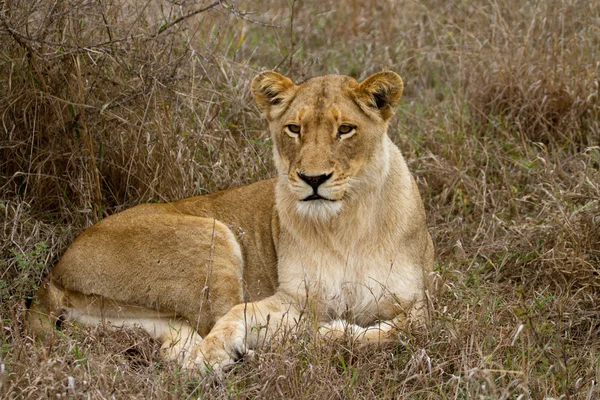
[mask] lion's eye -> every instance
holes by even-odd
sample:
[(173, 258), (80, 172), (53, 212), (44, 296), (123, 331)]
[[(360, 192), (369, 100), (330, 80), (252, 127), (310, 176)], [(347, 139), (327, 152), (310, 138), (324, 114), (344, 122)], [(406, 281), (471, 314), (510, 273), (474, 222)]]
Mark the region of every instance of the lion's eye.
[(290, 137), (291, 136), (294, 137), (299, 135), (301, 131), (301, 127), (299, 125), (293, 124), (289, 124), (287, 125), (286, 126), (286, 131)]
[(341, 135), (347, 135), (351, 134), (355, 132), (356, 127), (351, 125), (345, 124), (338, 126), (338, 134)]

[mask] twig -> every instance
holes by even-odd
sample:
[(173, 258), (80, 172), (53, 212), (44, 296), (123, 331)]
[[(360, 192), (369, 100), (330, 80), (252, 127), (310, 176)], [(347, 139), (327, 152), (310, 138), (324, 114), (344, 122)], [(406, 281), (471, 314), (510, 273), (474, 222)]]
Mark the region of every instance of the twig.
[(172, 27), (173, 26), (181, 22), (186, 19), (205, 11), (216, 6), (220, 4), (220, 0), (217, 0), (205, 6), (190, 12), (165, 25), (161, 26), (157, 32), (152, 36), (152, 38), (156, 37)]
[(235, 9), (233, 5), (222, 4), (222, 1), (217, 0), (205, 6), (190, 12), (165, 25), (161, 26), (156, 33), (149, 35), (140, 35), (130, 36), (114, 39), (112, 33), (102, 10), (102, 14), (109, 38), (110, 40), (85, 46), (57, 42), (33, 38), (13, 28), (0, 12), (0, 22), (17, 43), (24, 47), (33, 53), (38, 54), (37, 50), (28, 45), (27, 42), (46, 45), (56, 47), (76, 49), (76, 51), (87, 51), (91, 49), (104, 47), (113, 44), (121, 42), (126, 42), (138, 38), (146, 36), (146, 40), (154, 39), (175, 25), (193, 16), (208, 10), (220, 4), (224, 9), (237, 17), (257, 25), (279, 28), (280, 26), (253, 20), (246, 17), (247, 12), (241, 12)]
[[(104, 47), (108, 45), (120, 42), (125, 42), (144, 35), (140, 35), (113, 39), (113, 38), (102, 8), (102, 14), (108, 34), (110, 40), (99, 43), (84, 46), (55, 42), (32, 38), (11, 27), (2, 15), (0, 13), (0, 21), (5, 28), (13, 38), (16, 41), (24, 47), (33, 52), (36, 51), (29, 46), (25, 42), (32, 42), (52, 46), (66, 48), (74, 48), (80, 50), (85, 50), (95, 48)], [(212, 8), (221, 3), (217, 0), (205, 6), (190, 12), (165, 25), (161, 26), (156, 33), (148, 36), (147, 39), (153, 39), (172, 27), (186, 19)]]
[(294, 45), (295, 45), (294, 40), (294, 33), (293, 29), (294, 21), (294, 17), (295, 5), (297, 0), (292, 0), (291, 11), (290, 25), (289, 29), (290, 33), (290, 48), (289, 65), (288, 76), (291, 76), (293, 71), (293, 65)]
[(260, 26), (274, 28), (281, 28), (281, 26), (275, 24), (271, 24), (251, 19), (245, 16), (250, 14), (254, 14), (254, 12), (246, 12), (237, 10), (233, 4), (225, 4), (225, 1), (221, 0), (221, 4), (223, 8), (235, 16), (243, 20)]
[(32, 41), (30, 39), (13, 28), (10, 25), (3, 14), (3, 12), (0, 12), (0, 22), (11, 36), (19, 45), (27, 50), (32, 54), (38, 54), (37, 51), (27, 44), (25, 41)]
[(24, 41), (56, 47), (77, 49), (79, 51), (85, 51), (91, 49), (104, 47), (111, 44), (129, 41), (136, 38), (142, 37), (144, 35), (139, 35), (121, 38), (85, 46), (63, 43), (32, 38), (11, 27), (5, 19), (0, 15), (0, 21), (4, 27), (17, 43), (36, 54), (39, 55), (38, 51), (27, 45)]
[[(102, 212), (102, 197), (100, 183), (99, 172), (97, 166), (95, 152), (95, 146), (93, 134), (88, 130), (85, 115), (85, 108), (82, 104), (82, 106), (78, 115), (79, 123), (81, 125), (87, 144), (89, 156), (89, 168), (87, 168), (90, 174), (93, 197), (92, 206), (94, 222), (98, 221), (103, 217)], [(82, 77), (79, 56), (75, 55), (73, 57), (75, 67), (76, 77), (78, 85), (78, 95), (79, 99), (83, 104), (85, 95), (85, 90)]]
[(100, 10), (105, 26), (109, 40), (109, 41), (113, 41), (113, 38), (111, 30), (107, 20), (101, 0), (97, 0), (99, 5)]

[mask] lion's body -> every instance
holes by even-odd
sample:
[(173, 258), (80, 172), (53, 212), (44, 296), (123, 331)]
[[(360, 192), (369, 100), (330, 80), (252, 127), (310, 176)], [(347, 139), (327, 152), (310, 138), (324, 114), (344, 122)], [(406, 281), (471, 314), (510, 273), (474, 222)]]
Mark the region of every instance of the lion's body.
[[(344, 319), (363, 327), (388, 319), (398, 324), (408, 316), (418, 318), (424, 315), (426, 276), (433, 266), (433, 248), (426, 226), (422, 203), (415, 183), (400, 152), (386, 134), (387, 122), (402, 92), (402, 81), (393, 73), (377, 74), (359, 85), (352, 78), (335, 76), (315, 78), (298, 86), (271, 71), (260, 75), (253, 81), (253, 94), (268, 120), (274, 141), (274, 155), (279, 178), (172, 203), (141, 205), (107, 218), (87, 230), (74, 242), (40, 288), (30, 313), (30, 325), (39, 331), (63, 317), (90, 324), (107, 321), (114, 325), (140, 325), (171, 349), (170, 357), (179, 358), (188, 367), (209, 363), (219, 368), (232, 362), (240, 353), (257, 345), (260, 334), (248, 328), (268, 325), (262, 338), (270, 335), (282, 324), (289, 325), (307, 305), (324, 327), (323, 332), (339, 335)], [(378, 337), (388, 329), (378, 325), (376, 329), (360, 331), (363, 337)]]
[[(67, 317), (84, 322), (95, 320), (113, 323), (131, 318), (131, 326), (140, 322), (139, 318), (182, 319), (193, 325), (201, 335), (206, 335), (217, 320), (235, 305), (243, 301), (255, 301), (273, 294), (277, 286), (277, 277), (275, 245), (278, 223), (274, 206), (274, 179), (202, 196), (190, 198), (167, 204), (143, 204), (109, 217), (89, 228), (75, 240), (43, 284), (32, 309), (57, 317)], [(48, 288), (54, 295), (43, 297)]]

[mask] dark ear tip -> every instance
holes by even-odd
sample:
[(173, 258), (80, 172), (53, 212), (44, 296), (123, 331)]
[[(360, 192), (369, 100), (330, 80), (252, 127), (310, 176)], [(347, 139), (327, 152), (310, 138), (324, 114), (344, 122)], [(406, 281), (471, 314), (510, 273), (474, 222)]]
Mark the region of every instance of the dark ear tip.
[(364, 88), (387, 87), (402, 91), (404, 87), (403, 79), (395, 72), (387, 70), (382, 72), (376, 73), (370, 76), (360, 83), (360, 86)]
[(379, 74), (388, 76), (389, 77), (396, 77), (400, 78), (400, 76), (395, 72), (391, 70), (386, 70), (379, 72)]
[(251, 90), (262, 90), (262, 86), (266, 83), (273, 84), (279, 83), (285, 86), (293, 86), (293, 82), (288, 78), (274, 71), (270, 70), (262, 71), (255, 76), (251, 82)]
[(270, 78), (282, 79), (286, 78), (282, 75), (272, 70), (265, 70), (260, 72), (254, 77), (253, 81), (259, 81), (265, 78), (272, 77)]
[(277, 73), (271, 70), (264, 70), (260, 72), (255, 76), (255, 79), (258, 78), (264, 77), (271, 74), (275, 73), (275, 74)]
[(266, 71), (262, 71), (255, 76), (252, 80), (251, 83), (251, 87), (254, 88), (265, 78), (271, 73), (274, 71), (268, 70), (264, 70)]
[(394, 79), (398, 79), (402, 80), (399, 74), (391, 70), (386, 70), (375, 73), (365, 79), (367, 79), (376, 77), (383, 78)]
[(396, 86), (403, 86), (404, 84), (402, 79), (399, 74), (393, 71), (385, 71), (381, 72), (382, 76), (383, 77), (391, 83), (392, 83)]

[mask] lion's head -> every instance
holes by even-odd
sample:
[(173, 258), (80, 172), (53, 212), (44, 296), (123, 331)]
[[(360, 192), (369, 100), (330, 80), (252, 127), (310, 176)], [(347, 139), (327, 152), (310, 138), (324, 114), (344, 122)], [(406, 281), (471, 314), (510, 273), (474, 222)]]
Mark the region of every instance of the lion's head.
[(351, 77), (332, 75), (316, 77), (297, 85), (287, 78), (273, 71), (266, 71), (255, 77), (252, 83), (252, 93), (269, 124), (274, 146), (274, 158), (279, 176), (280, 186), (288, 202), (293, 202), (298, 214), (323, 219), (342, 212), (345, 203), (382, 184), (381, 180), (389, 172), (389, 140), (387, 136), (387, 122), (392, 115), (403, 91), (403, 80), (394, 72), (383, 72), (375, 74), (360, 83)]

